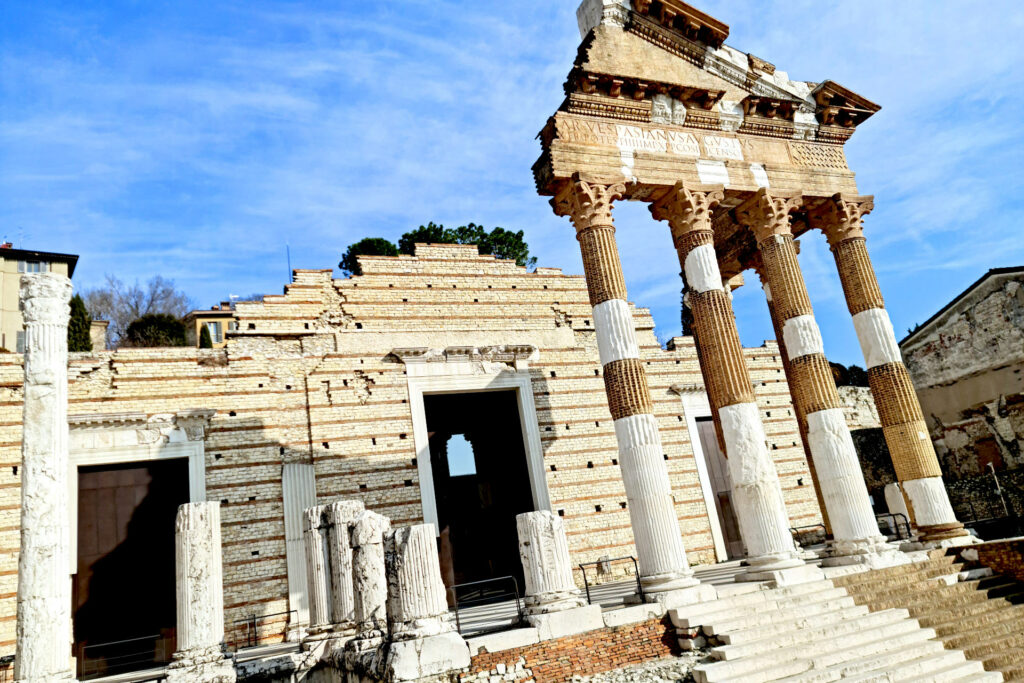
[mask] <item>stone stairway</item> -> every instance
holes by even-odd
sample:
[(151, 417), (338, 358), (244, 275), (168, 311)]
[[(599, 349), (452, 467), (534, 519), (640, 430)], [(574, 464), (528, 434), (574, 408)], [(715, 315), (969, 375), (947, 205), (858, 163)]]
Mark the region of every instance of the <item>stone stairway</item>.
[(881, 682), (904, 681), (952, 681), (970, 683), (1002, 680), (999, 673), (985, 672), (981, 662), (969, 661), (961, 651), (946, 649), (933, 629), (922, 627), (907, 609), (891, 608), (874, 611), (857, 603), (845, 588), (829, 580), (767, 590), (759, 586), (737, 586), (714, 602), (673, 610), (668, 614), (682, 637), (681, 644), (701, 645), (705, 638), (713, 659), (694, 668), (696, 683), (789, 681), (805, 683), (835, 681)]
[(1024, 584), (993, 573), (987, 569), (967, 564), (942, 550), (928, 552), (926, 561), (910, 565), (835, 578), (833, 583), (847, 590), (856, 604), (880, 613), (896, 608), (904, 609), (924, 627), (933, 630), (946, 648), (961, 650), (969, 659), (982, 663), (987, 671), (1001, 673), (1006, 681), (1024, 681)]

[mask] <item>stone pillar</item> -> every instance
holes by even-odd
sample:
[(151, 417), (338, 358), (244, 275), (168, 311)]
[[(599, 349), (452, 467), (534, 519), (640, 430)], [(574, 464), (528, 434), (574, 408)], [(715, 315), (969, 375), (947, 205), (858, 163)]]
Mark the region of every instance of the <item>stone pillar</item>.
[(67, 342), (67, 328), (72, 287), (69, 279), (58, 273), (22, 275), (19, 301), (25, 324), (23, 429), (21, 473), (20, 553), (18, 563), (16, 653), (14, 677), (16, 681), (30, 683), (72, 679), (71, 584), (68, 572), (70, 545), (68, 503)]
[(575, 227), (582, 254), (608, 401), (617, 436), (619, 459), (644, 590), (654, 598), (660, 593), (698, 585), (687, 560), (645, 372), (641, 359), (615, 239), (611, 205), (624, 194), (622, 181), (585, 180), (577, 173), (552, 202), (556, 214), (569, 216)]
[(864, 561), (874, 565), (905, 558), (888, 545), (880, 533), (864, 480), (861, 466), (846, 421), (830, 365), (824, 353), (822, 340), (799, 264), (791, 227), (790, 213), (802, 204), (802, 196), (777, 196), (763, 188), (736, 210), (737, 219), (752, 230), (757, 241), (763, 272), (788, 355), (787, 378), (798, 414), (806, 420), (808, 444), (831, 525), (834, 540), (830, 545), (831, 553), (845, 562)]
[(388, 680), (411, 680), (438, 675), (468, 666), (470, 662), (469, 646), (455, 630), (453, 620), (448, 611), (445, 587), (441, 578), (434, 525), (425, 524), (388, 531), (383, 535), (388, 594), (387, 609), (391, 641), (387, 662)]
[(531, 614), (540, 614), (582, 607), (585, 603), (574, 580), (564, 524), (560, 517), (548, 511), (538, 511), (520, 514), (516, 516), (520, 555), (524, 571), (527, 612)]
[(167, 673), (168, 683), (227, 683), (235, 680), (235, 671), (231, 662), (226, 656), (224, 645), (223, 584), (219, 502), (200, 502), (181, 505), (176, 518), (175, 536), (176, 548), (177, 650)]
[(368, 510), (361, 513), (351, 530), (352, 565), (354, 604), (354, 613), (358, 640), (378, 642), (387, 634), (387, 578), (385, 569), (384, 534), (391, 529), (390, 519)]
[(944, 486), (940, 466), (909, 373), (905, 367), (866, 246), (863, 230), (863, 217), (873, 209), (873, 197), (848, 197), (838, 194), (814, 207), (809, 213), (810, 224), (824, 231), (834, 255), (847, 302), (864, 356), (870, 384), (896, 474), (905, 495), (912, 521), (918, 528), (924, 541), (939, 541), (968, 536), (962, 524), (957, 521)]
[(355, 632), (355, 625), (352, 553), (350, 533), (356, 521), (364, 511), (364, 503), (354, 500), (346, 500), (332, 503), (326, 506), (325, 514), (328, 525), (328, 557), (331, 588), (331, 615), (332, 629), (336, 634), (347, 635)]
[(309, 594), (309, 635), (315, 639), (330, 630), (332, 616), (331, 611), (332, 603), (330, 565), (328, 551), (329, 523), (326, 517), (326, 505), (321, 505), (305, 509), (303, 519), (303, 530), (307, 570), (307, 582)]
[(714, 246), (712, 210), (723, 198), (722, 189), (713, 187), (688, 188), (679, 183), (650, 207), (654, 218), (669, 222), (688, 290), (687, 297), (693, 316), (700, 366), (713, 412), (717, 415), (732, 482), (732, 500), (750, 565), (742, 580), (773, 580), (780, 583), (796, 582), (820, 577), (820, 571), (805, 565), (799, 556), (791, 532), (781, 488), (768, 448), (767, 441), (736, 326), (729, 293), (725, 291)]

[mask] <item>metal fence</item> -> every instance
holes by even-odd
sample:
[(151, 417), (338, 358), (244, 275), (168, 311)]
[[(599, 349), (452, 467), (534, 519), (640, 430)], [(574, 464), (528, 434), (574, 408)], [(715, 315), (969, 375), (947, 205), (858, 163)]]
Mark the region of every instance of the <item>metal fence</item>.
[(228, 649), (234, 651), (241, 649), (255, 647), (260, 644), (260, 628), (265, 627), (268, 621), (281, 617), (290, 617), (297, 614), (296, 610), (260, 615), (252, 614), (242, 619), (236, 620), (232, 623), (231, 633), (228, 643)]
[[(479, 635), (507, 630), (517, 627), (522, 623), (524, 614), (518, 582), (513, 575), (453, 585), (447, 589), (455, 606), (454, 611), (457, 629), (461, 635)], [(509, 603), (515, 606), (511, 610)]]
[[(591, 567), (597, 568), (598, 574), (612, 574), (611, 567), (612, 563), (619, 563), (630, 562), (633, 567), (633, 574), (636, 584), (636, 594), (643, 600), (644, 594), (638, 568), (637, 558), (631, 556), (608, 559), (604, 559), (588, 563), (583, 563), (577, 566), (582, 574), (588, 604), (594, 604), (595, 598), (591, 586), (586, 568)], [(600, 604), (602, 601), (600, 598), (596, 601)]]

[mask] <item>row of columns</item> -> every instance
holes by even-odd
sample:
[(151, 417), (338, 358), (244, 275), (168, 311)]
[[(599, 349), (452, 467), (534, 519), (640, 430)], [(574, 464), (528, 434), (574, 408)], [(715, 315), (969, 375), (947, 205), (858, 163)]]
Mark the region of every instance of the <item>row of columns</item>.
[[(792, 538), (778, 477), (771, 459), (734, 318), (729, 292), (725, 289), (714, 246), (713, 209), (725, 198), (722, 187), (694, 187), (679, 183), (651, 203), (653, 217), (668, 222), (681, 265), (694, 322), (700, 366), (718, 430), (730, 463), (734, 506), (751, 565), (747, 578), (778, 578), (778, 571), (793, 573), (802, 564)], [(587, 178), (577, 173), (551, 202), (556, 213), (572, 219), (581, 248), (610, 409), (616, 424), (623, 474), (643, 581), (655, 585), (663, 578), (693, 579), (680, 539), (644, 369), (639, 359), (614, 233), (612, 206), (626, 193), (622, 181)], [(799, 265), (792, 229), (792, 213), (805, 204), (801, 196), (773, 193), (763, 188), (735, 210), (736, 220), (753, 232), (757, 245), (756, 261), (786, 356), (784, 365), (822, 503), (834, 537), (832, 555), (875, 564), (900, 562), (879, 531)], [(952, 511), (909, 375), (904, 367), (867, 252), (862, 231), (862, 219), (871, 209), (871, 199), (837, 197), (810, 203), (810, 222), (828, 235), (862, 347), (886, 439), (914, 521), (925, 540), (940, 540), (965, 534)]]

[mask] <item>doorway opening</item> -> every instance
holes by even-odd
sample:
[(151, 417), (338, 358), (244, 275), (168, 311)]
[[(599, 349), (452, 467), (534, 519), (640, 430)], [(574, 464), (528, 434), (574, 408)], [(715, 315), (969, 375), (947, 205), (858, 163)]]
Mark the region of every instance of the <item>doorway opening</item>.
[(83, 680), (135, 671), (170, 662), (176, 643), (175, 554), (175, 518), (179, 506), (189, 501), (188, 459), (181, 458), (147, 462), (79, 467), (78, 474), (77, 570), (73, 583), (74, 650), (78, 665), (78, 679)]
[(535, 509), (516, 389), (486, 392), (427, 394), (423, 397), (437, 510), (442, 575), (447, 586), (510, 576), (515, 577), (521, 593), (524, 587), (523, 572), (519, 555), (515, 515)]
[(719, 446), (713, 418), (709, 416), (695, 418), (702, 454), (705, 461), (714, 497), (716, 510), (726, 549), (728, 560), (744, 558), (744, 550), (734, 509), (731, 500), (731, 480), (728, 461)]

